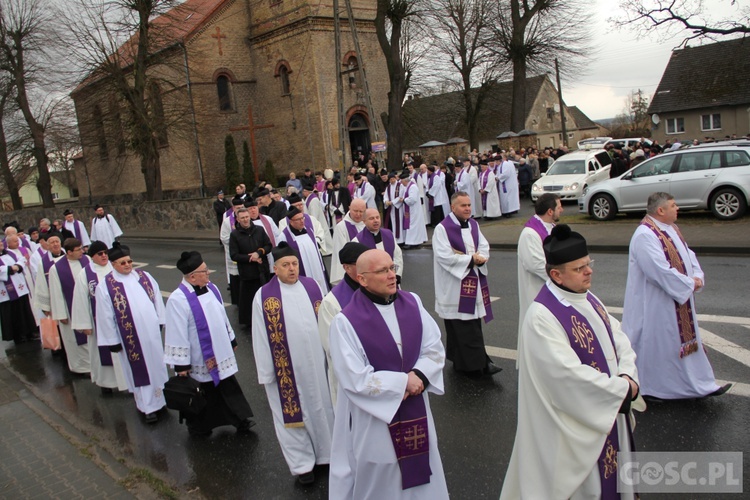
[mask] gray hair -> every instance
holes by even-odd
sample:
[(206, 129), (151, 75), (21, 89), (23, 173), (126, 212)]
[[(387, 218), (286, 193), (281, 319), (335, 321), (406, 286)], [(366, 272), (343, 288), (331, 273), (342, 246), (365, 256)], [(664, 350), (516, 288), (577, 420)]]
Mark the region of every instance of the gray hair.
[(462, 191), (455, 191), (451, 197), (450, 202), (451, 206), (457, 198), (460, 197), (469, 197), (470, 199), (470, 195), (466, 192)]
[(674, 200), (674, 196), (668, 193), (664, 192), (656, 192), (649, 195), (647, 202), (647, 211), (648, 215), (652, 215), (656, 214), (657, 210), (670, 200)]

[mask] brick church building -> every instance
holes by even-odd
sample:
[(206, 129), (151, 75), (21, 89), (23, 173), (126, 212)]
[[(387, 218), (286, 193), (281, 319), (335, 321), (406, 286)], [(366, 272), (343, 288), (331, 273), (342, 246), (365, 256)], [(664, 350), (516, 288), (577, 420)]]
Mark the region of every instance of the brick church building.
[[(159, 30), (160, 38), (151, 45), (155, 58), (148, 72), (157, 76), (152, 91), (159, 94), (159, 106), (165, 114), (166, 130), (159, 138), (162, 186), (165, 193), (179, 192), (181, 196), (198, 194), (202, 181), (209, 193), (225, 185), (224, 144), (226, 135), (232, 133), (241, 158), (243, 140), (254, 141), (255, 170), (262, 173), (267, 159), (272, 161), (277, 175), (309, 169), (339, 168), (339, 134), (337, 122), (336, 73), (356, 67), (356, 55), (344, 10), (342, 14), (341, 61), (335, 59), (333, 10), (331, 4), (301, 0), (189, 0), (151, 22), (152, 31)], [(114, 94), (92, 74), (72, 92), (84, 153), (76, 162), (77, 182), (82, 194), (89, 190), (95, 197), (134, 194), (146, 192), (139, 159), (127, 148), (126, 117)], [(376, 0), (351, 0), (376, 117), (387, 109), (388, 78), (385, 61), (377, 41), (374, 24)], [(367, 152), (374, 138), (358, 71), (343, 74), (347, 131), (345, 162), (353, 149)]]

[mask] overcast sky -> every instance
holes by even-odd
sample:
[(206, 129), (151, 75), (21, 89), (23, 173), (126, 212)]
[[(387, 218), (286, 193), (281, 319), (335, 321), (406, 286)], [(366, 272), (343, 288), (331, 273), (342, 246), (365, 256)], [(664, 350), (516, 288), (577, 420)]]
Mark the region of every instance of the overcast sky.
[[(657, 87), (671, 55), (672, 49), (678, 46), (683, 38), (678, 36), (665, 39), (668, 35), (662, 30), (654, 32), (645, 38), (638, 39), (633, 31), (628, 29), (615, 30), (607, 20), (618, 17), (617, 5), (620, 1), (612, 0), (592, 0), (591, 5), (594, 12), (589, 16), (582, 16), (582, 21), (588, 19), (594, 33), (593, 42), (597, 51), (586, 66), (586, 75), (574, 81), (562, 82), (563, 97), (567, 105), (576, 105), (591, 119), (611, 118), (620, 113), (624, 112), (625, 98), (632, 90), (641, 89), (651, 99)], [(733, 8), (728, 0), (709, 0), (713, 16), (730, 15), (740, 7), (736, 4)], [(748, 4), (747, 0), (738, 0), (738, 4)], [(699, 45), (694, 40), (690, 45)]]

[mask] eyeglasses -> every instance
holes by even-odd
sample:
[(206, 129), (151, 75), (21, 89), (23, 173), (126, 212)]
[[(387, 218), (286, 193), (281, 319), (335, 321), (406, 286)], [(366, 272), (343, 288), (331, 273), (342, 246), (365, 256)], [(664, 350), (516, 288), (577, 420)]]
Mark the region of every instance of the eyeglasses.
[(205, 270), (197, 270), (190, 273), (191, 275), (194, 274), (207, 274), (207, 275), (211, 273), (211, 270), (207, 269), (203, 269)]
[(394, 264), (390, 266), (379, 270), (362, 272), (359, 274), (367, 274), (369, 273), (379, 275), (384, 275), (388, 273), (389, 271), (395, 273), (397, 272), (398, 268), (399, 267)]
[(106, 250), (102, 250), (104, 251), (100, 251), (95, 254), (97, 256), (103, 256), (108, 254), (108, 251)]
[(575, 273), (580, 274), (584, 269), (588, 267), (589, 269), (593, 270), (594, 260), (590, 260), (588, 263), (584, 264), (581, 266), (574, 268), (569, 269)]
[(128, 265), (133, 263), (133, 261), (132, 260), (128, 260), (126, 261), (119, 261), (115, 262), (115, 264), (124, 265)]

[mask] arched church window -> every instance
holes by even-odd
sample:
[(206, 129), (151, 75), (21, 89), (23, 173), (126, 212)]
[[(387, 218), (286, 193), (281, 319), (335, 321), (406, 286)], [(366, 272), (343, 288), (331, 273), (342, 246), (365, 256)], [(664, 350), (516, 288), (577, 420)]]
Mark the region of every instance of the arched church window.
[(290, 75), (292, 71), (288, 62), (282, 59), (277, 65), (276, 69), (275, 76), (279, 78), (281, 87), (282, 96), (285, 96), (291, 94), (290, 79)]
[(216, 79), (216, 83), (219, 102), (219, 109), (222, 111), (230, 111), (234, 110), (233, 101), (231, 81), (228, 76), (221, 74)]
[(93, 125), (96, 130), (99, 153), (100, 160), (108, 160), (108, 145), (103, 120), (103, 115), (99, 104), (95, 105), (92, 113)]

